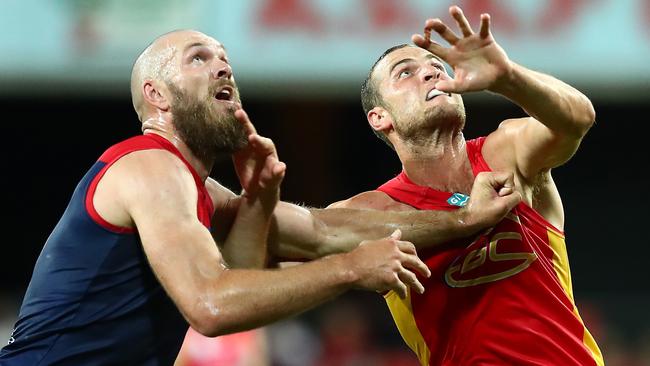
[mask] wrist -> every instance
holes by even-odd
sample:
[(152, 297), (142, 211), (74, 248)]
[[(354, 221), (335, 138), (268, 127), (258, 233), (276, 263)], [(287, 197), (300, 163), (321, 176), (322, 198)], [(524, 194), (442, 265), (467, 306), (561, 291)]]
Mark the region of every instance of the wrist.
[(480, 219), (476, 214), (467, 207), (464, 207), (455, 211), (456, 215), (455, 216), (456, 224), (461, 232), (467, 232), (471, 234), (475, 234), (481, 230), (486, 226)]
[(509, 98), (516, 93), (517, 87), (519, 83), (519, 76), (518, 78), (519, 69), (518, 65), (511, 61), (507, 60), (504, 70), (494, 83), (489, 89), (491, 91)]
[(346, 288), (354, 287), (360, 281), (360, 276), (356, 269), (353, 251), (348, 253), (337, 254), (324, 258), (332, 263), (328, 263), (328, 265), (335, 269), (336, 277), (339, 284)]
[(254, 193), (246, 192), (248, 191), (243, 190), (240, 196), (242, 199), (244, 205), (250, 208), (254, 208), (256, 207), (262, 210), (263, 214), (270, 216), (273, 212), (279, 201), (279, 189), (272, 190), (259, 190)]

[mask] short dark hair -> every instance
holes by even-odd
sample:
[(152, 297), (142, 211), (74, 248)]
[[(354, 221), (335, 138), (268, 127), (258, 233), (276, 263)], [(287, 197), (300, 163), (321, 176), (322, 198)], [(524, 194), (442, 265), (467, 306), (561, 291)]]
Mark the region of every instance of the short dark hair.
[[(386, 107), (385, 104), (373, 79), (373, 74), (375, 69), (379, 62), (383, 60), (386, 56), (396, 50), (409, 46), (409, 44), (401, 44), (389, 48), (376, 60), (362, 84), (361, 89), (361, 101), (363, 110), (366, 117), (370, 110), (377, 106)], [(395, 149), (384, 133), (373, 129), (374, 134), (387, 144), (393, 149)]]

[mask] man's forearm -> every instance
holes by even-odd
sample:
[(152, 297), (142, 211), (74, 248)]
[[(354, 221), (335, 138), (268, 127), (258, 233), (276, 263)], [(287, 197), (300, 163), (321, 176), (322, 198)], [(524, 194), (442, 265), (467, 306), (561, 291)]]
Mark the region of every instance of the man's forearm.
[(588, 98), (578, 90), (563, 82), (551, 76), (530, 70), (520, 65), (512, 63), (512, 69), (504, 81), (499, 83), (492, 91), (501, 94), (520, 106), (532, 117), (544, 124), (553, 131), (572, 134), (579, 136), (583, 136), (591, 126), (595, 118), (595, 113), (592, 105)]
[(334, 253), (347, 252), (358, 246), (361, 241), (381, 238), (389, 235), (398, 228), (402, 231), (402, 238), (413, 243), (418, 249), (431, 247), (474, 234), (483, 227), (472, 220), (464, 209), (453, 211), (386, 211), (349, 209), (345, 208), (307, 209), (284, 203), (280, 203), (276, 212), (269, 236), (270, 240), (269, 248), (272, 254), (283, 259), (313, 259)]
[(267, 246), (267, 239), (271, 222), (272, 210), (259, 199), (242, 196), (240, 200), (239, 208), (233, 224), (222, 248), (222, 254), (226, 262), (230, 268), (264, 268), (266, 264), (268, 255)]
[(203, 323), (206, 328), (198, 331), (213, 336), (246, 330), (265, 325), (283, 318), (301, 313), (339, 295), (352, 287), (356, 280), (356, 275), (345, 262), (347, 260), (343, 254), (280, 270), (227, 270), (220, 274), (214, 288), (207, 289), (199, 304), (210, 308), (203, 312), (210, 314), (211, 321)]

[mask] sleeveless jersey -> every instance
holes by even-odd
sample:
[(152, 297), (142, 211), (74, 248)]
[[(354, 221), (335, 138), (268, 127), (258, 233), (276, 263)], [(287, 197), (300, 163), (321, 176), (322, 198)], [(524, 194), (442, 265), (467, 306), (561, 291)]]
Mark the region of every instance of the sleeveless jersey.
[(167, 150), (180, 158), (193, 175), (198, 192), (197, 216), (208, 229), (213, 211), (213, 204), (202, 180), (177, 149), (167, 140), (154, 133), (131, 138), (109, 148), (90, 169), (77, 186), (66, 210), (45, 244), (38, 259), (21, 307), (19, 317), (9, 342), (0, 352), (0, 365), (172, 365), (180, 348), (188, 325), (155, 277), (148, 263), (136, 230), (115, 226), (102, 219), (93, 206), (93, 197), (98, 183), (108, 168), (121, 157), (132, 152), (151, 149)]
[[(450, 245), (427, 251), (421, 251), (420, 255), (431, 270), (431, 277), (422, 281), (427, 291), (421, 295), (411, 291), (404, 301), (392, 291), (385, 298), (399, 331), (407, 344), (417, 355), (422, 365), (468, 366), (507, 365), (603, 365), (602, 356), (594, 340), (582, 322), (574, 302), (564, 234), (526, 204), (520, 203), (501, 222), (477, 236), (468, 246)], [(453, 204), (453, 193), (440, 191), (416, 185), (403, 172), (377, 189), (396, 200), (422, 210), (453, 210), (459, 207)], [(481, 153), (484, 138), (467, 141), (467, 152), (474, 174), (490, 170)]]

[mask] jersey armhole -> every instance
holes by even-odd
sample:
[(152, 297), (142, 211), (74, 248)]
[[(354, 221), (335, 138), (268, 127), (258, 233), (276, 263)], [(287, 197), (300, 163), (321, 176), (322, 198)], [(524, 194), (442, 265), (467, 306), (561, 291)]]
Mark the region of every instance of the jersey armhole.
[(101, 227), (109, 231), (120, 234), (132, 234), (136, 232), (135, 228), (124, 227), (112, 224), (106, 220), (99, 214), (94, 206), (93, 199), (98, 185), (107, 170), (118, 160), (123, 156), (127, 154), (126, 153), (105, 164), (97, 174), (93, 178), (89, 185), (85, 195), (85, 207), (86, 211), (92, 220)]

